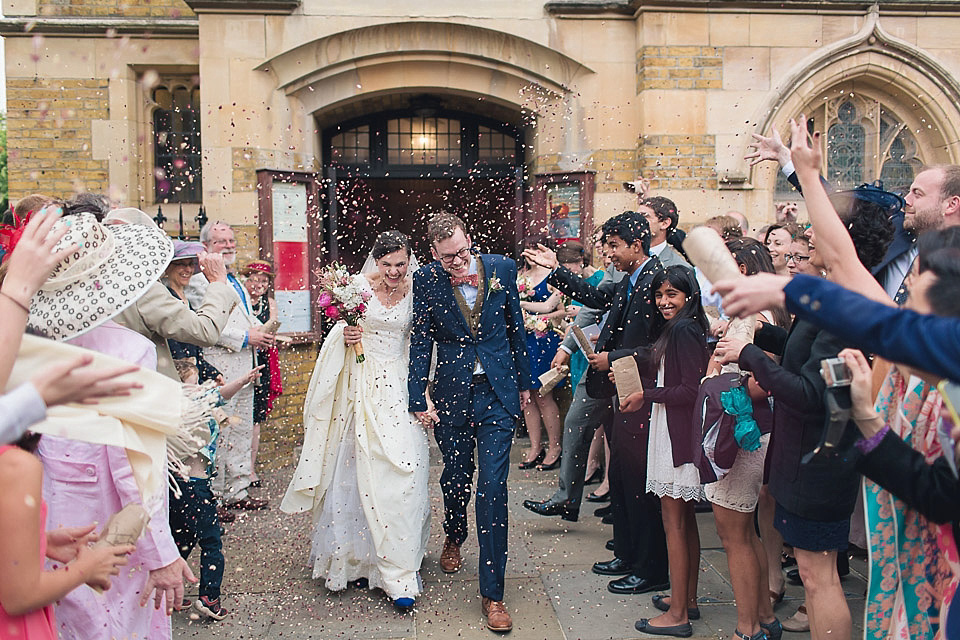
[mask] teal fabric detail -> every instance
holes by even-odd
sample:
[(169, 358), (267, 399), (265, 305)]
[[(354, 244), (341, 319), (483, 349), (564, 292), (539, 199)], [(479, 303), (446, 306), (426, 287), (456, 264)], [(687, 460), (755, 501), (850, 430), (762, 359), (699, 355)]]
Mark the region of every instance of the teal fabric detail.
[(758, 425), (752, 414), (752, 402), (748, 395), (745, 387), (738, 386), (721, 393), (720, 398), (722, 407), (726, 413), (735, 417), (736, 421), (734, 436), (739, 446), (746, 451), (754, 451), (760, 448), (761, 433)]

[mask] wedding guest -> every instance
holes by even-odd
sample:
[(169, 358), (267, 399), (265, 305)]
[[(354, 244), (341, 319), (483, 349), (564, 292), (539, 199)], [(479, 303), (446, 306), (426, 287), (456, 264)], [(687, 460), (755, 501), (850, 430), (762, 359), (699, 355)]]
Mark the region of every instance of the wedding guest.
[(786, 275), (789, 273), (786, 262), (786, 258), (794, 239), (798, 234), (795, 225), (787, 223), (770, 225), (766, 231), (763, 242), (770, 253), (776, 273), (780, 275)]
[[(79, 527), (65, 528), (44, 532), (48, 506), (43, 499), (41, 462), (33, 454), (39, 437), (29, 433), (13, 446), (0, 444), (0, 575), (0, 637), (13, 640), (54, 640), (59, 636), (53, 604), (83, 584), (106, 590), (111, 587), (112, 577), (119, 574), (119, 567), (127, 564), (127, 555), (134, 551), (134, 545), (110, 545), (91, 547), (87, 544), (96, 539), (95, 524)], [(49, 570), (44, 568), (45, 557), (55, 562)]]
[[(651, 328), (651, 337), (657, 336), (653, 346), (635, 357), (644, 376), (655, 380), (655, 384), (627, 396), (619, 408), (624, 413), (632, 413), (646, 404), (651, 407), (646, 490), (660, 499), (668, 552), (671, 589), (670, 603), (662, 603), (665, 613), (652, 619), (640, 619), (635, 626), (640, 632), (687, 637), (693, 633), (689, 615), (699, 618), (696, 595), (699, 572), (700, 543), (694, 509), (695, 504), (704, 497), (699, 472), (693, 461), (699, 442), (691, 437), (690, 426), (700, 381), (706, 370), (708, 355), (706, 337), (710, 324), (700, 302), (699, 289), (691, 268), (676, 265), (656, 274), (652, 284), (654, 302), (659, 312)], [(654, 606), (661, 604), (662, 598), (654, 597)]]
[[(539, 377), (550, 369), (550, 363), (561, 342), (560, 334), (553, 330), (553, 322), (561, 320), (564, 313), (562, 296), (560, 292), (548, 286), (547, 281), (551, 271), (521, 258), (522, 266), (518, 281), (524, 281), (529, 290), (523, 292), (520, 304), (524, 313), (527, 341), (527, 351), (530, 361), (533, 390), (538, 391), (541, 385)], [(552, 390), (543, 396), (539, 392), (531, 394), (532, 401), (523, 407), (524, 420), (530, 439), (530, 448), (519, 468), (524, 470), (534, 468), (543, 471), (556, 469), (560, 466), (562, 452), (560, 412)], [(554, 243), (543, 236), (527, 238), (523, 248), (535, 247), (539, 244)], [(542, 446), (542, 432), (547, 434), (547, 447)], [(536, 325), (539, 321), (544, 324), (542, 328)]]
[[(235, 234), (230, 225), (221, 221), (210, 221), (200, 230), (200, 241), (209, 253), (220, 254), (227, 269), (227, 286), (233, 289), (240, 303), (234, 306), (215, 345), (205, 348), (205, 357), (228, 379), (236, 378), (254, 367), (254, 348), (274, 346), (275, 336), (271, 333), (264, 331), (260, 322), (252, 313), (249, 293), (232, 271), (237, 258)], [(217, 463), (218, 471), (214, 480), (214, 488), (222, 498), (226, 507), (232, 509), (259, 510), (267, 507), (270, 500), (254, 498), (248, 493), (251, 483), (251, 467), (254, 424), (253, 419), (253, 390), (248, 388), (241, 391), (228, 402), (226, 412), (240, 417), (240, 422), (223, 434)], [(185, 292), (190, 303), (196, 307), (202, 306), (209, 287), (214, 284), (202, 273), (193, 276)]]
[[(254, 388), (254, 431), (252, 445), (251, 472), (251, 486), (260, 487), (260, 480), (256, 471), (256, 463), (261, 431), (273, 406), (273, 402), (283, 392), (279, 361), (279, 353), (276, 345), (268, 348), (257, 348), (256, 353), (256, 365), (262, 367), (260, 377)], [(277, 321), (278, 311), (273, 292), (273, 279), (274, 275), (272, 263), (263, 260), (249, 262), (240, 272), (245, 279), (244, 283), (250, 295), (250, 304), (253, 315), (264, 325)]]

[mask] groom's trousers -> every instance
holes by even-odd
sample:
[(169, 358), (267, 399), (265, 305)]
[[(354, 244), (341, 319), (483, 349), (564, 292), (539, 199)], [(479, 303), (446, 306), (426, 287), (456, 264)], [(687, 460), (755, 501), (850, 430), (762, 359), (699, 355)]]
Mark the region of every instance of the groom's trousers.
[(481, 595), (496, 601), (503, 600), (505, 571), (507, 556), (507, 480), (510, 452), (515, 424), (514, 419), (502, 405), (485, 376), (475, 376), (471, 388), (471, 413), (468, 424), (454, 425), (442, 421), (435, 427), (434, 434), (443, 458), (444, 466), (440, 479), (445, 511), (444, 532), (458, 546), (467, 539), (467, 506), (469, 502), (474, 471), (478, 469), (476, 496), (476, 521), (479, 546), (479, 582)]
[(590, 448), (594, 434), (599, 427), (608, 423), (612, 417), (612, 405), (610, 399), (599, 400), (590, 397), (586, 391), (585, 376), (582, 376), (574, 391), (573, 398), (565, 418), (562, 445), (562, 455), (558, 488), (551, 498), (555, 502), (569, 502), (571, 508), (580, 509)]

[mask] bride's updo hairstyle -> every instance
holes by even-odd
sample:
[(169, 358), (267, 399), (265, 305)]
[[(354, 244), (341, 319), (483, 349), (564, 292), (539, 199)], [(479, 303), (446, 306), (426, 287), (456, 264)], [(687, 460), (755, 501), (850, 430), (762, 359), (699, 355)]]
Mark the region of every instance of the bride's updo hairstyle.
[(411, 254), (411, 247), (409, 237), (397, 230), (389, 230), (378, 235), (374, 243), (371, 253), (374, 260), (377, 261), (388, 255), (397, 251), (404, 250), (409, 258)]

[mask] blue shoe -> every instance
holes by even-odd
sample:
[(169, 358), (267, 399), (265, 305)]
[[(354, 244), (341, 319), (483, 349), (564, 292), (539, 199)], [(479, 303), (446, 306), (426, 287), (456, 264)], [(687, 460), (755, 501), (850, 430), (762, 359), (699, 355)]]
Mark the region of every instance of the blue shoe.
[(767, 640), (781, 640), (783, 632), (783, 627), (780, 620), (775, 618), (773, 622), (769, 623), (760, 622), (760, 626), (765, 633)]
[(411, 597), (400, 597), (393, 601), (395, 608), (404, 613), (411, 611), (413, 608), (415, 603), (415, 599)]

